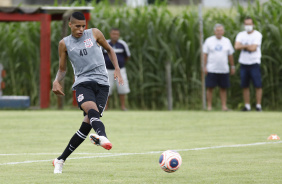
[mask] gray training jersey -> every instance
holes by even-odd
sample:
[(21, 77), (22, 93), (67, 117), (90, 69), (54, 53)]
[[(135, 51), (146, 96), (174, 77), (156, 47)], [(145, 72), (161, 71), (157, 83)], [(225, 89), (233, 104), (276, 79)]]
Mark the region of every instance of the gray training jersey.
[(88, 81), (94, 81), (100, 84), (109, 86), (108, 75), (105, 65), (103, 54), (101, 48), (98, 44), (93, 36), (92, 29), (88, 29), (83, 32), (83, 34), (80, 38), (76, 38), (71, 35), (64, 38), (63, 39), (65, 43), (67, 49), (68, 57), (72, 65), (74, 72), (75, 77), (75, 81), (72, 87), (74, 91), (76, 86), (80, 83)]

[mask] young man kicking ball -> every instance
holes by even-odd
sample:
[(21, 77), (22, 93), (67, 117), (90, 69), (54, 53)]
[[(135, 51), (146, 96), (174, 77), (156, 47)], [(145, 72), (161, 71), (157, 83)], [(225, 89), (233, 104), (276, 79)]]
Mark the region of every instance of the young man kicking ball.
[(85, 30), (86, 26), (86, 21), (84, 15), (79, 12), (74, 12), (70, 18), (69, 26), (72, 34), (64, 38), (59, 43), (59, 70), (53, 83), (53, 87), (52, 91), (57, 95), (64, 95), (60, 82), (62, 81), (66, 74), (67, 56), (72, 64), (75, 76), (75, 81), (72, 87), (76, 92), (76, 96), (78, 105), (84, 114), (84, 119), (80, 128), (73, 136), (61, 156), (60, 156), (53, 161), (53, 165), (55, 166), (54, 173), (62, 173), (63, 164), (67, 158), (85, 139), (91, 130), (93, 128), (98, 135), (94, 134), (90, 134), (90, 141), (94, 144), (102, 147), (108, 150), (112, 149), (112, 145), (108, 139), (105, 131), (105, 127), (100, 118), (106, 105), (109, 91), (109, 87), (108, 76), (102, 51), (101, 46), (106, 50), (115, 68), (114, 76), (118, 81), (119, 85), (123, 85), (123, 80), (120, 73), (120, 70), (115, 52), (105, 39), (101, 31), (95, 28)]

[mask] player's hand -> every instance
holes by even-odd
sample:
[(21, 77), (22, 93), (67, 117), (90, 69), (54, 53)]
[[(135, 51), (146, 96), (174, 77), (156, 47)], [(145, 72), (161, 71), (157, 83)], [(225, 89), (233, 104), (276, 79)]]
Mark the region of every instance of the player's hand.
[(119, 85), (124, 85), (124, 82), (121, 75), (120, 70), (121, 69), (115, 69), (114, 75), (114, 79), (117, 80), (118, 80)]
[(62, 87), (59, 82), (55, 80), (53, 83), (53, 86), (52, 91), (57, 95), (61, 95), (65, 96), (65, 95), (62, 90)]

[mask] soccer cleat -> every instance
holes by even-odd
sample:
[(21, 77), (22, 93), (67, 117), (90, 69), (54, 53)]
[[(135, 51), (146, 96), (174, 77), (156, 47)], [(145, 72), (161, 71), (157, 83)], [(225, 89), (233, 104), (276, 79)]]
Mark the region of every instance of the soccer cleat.
[(102, 146), (105, 149), (110, 150), (112, 147), (112, 143), (110, 143), (110, 141), (104, 136), (99, 136), (96, 134), (90, 134), (89, 136), (91, 143), (92, 143), (98, 146)]
[(62, 159), (58, 160), (57, 158), (53, 160), (53, 166), (55, 167), (54, 170), (54, 174), (61, 174), (62, 172), (63, 167), (64, 163), (64, 160)]

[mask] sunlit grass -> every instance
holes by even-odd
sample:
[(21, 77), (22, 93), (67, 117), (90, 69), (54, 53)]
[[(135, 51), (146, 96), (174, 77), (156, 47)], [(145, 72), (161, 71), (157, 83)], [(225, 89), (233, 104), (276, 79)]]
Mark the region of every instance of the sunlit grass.
[[(273, 141), (267, 141), (267, 137), (271, 134), (278, 134), (281, 138), (282, 134), (281, 113), (265, 112), (260, 113), (254, 112), (226, 112), (176, 111), (172, 112), (162, 111), (140, 111), (122, 112), (106, 111), (102, 120), (106, 127), (107, 134), (114, 147), (109, 151), (91, 144), (88, 138), (80, 145), (65, 163), (62, 175), (54, 175), (51, 160), (57, 157), (64, 149), (70, 139), (80, 126), (83, 117), (81, 111), (53, 111), (45, 110), (43, 111), (0, 111), (0, 139), (1, 143), (0, 156), (0, 183), (6, 184), (23, 183), (72, 183), (79, 184), (92, 183), (111, 184), (115, 183), (128, 184), (158, 184), (171, 183), (176, 184), (199, 183), (222, 183), (227, 184), (238, 183), (242, 184), (265, 183), (281, 183), (282, 175), (281, 142)], [(177, 172), (169, 174), (161, 170), (158, 163), (159, 154), (167, 149), (179, 150), (183, 163)], [(128, 152), (130, 155), (106, 157), (92, 157), (98, 155), (106, 156), (110, 154), (123, 154)], [(32, 163), (20, 163), (12, 165), (1, 165), (8, 162), (36, 161)], [(244, 146), (241, 145), (261, 142), (265, 144)], [(201, 150), (190, 150), (195, 148), (208, 148)], [(237, 147), (226, 147), (241, 144)], [(225, 148), (215, 148), (221, 145)], [(5, 154), (17, 154), (15, 155), (3, 155)]]

